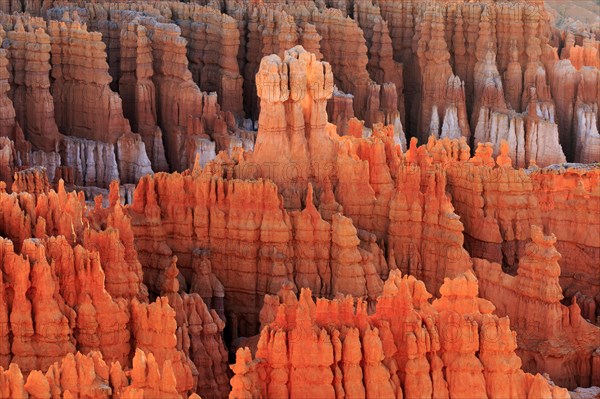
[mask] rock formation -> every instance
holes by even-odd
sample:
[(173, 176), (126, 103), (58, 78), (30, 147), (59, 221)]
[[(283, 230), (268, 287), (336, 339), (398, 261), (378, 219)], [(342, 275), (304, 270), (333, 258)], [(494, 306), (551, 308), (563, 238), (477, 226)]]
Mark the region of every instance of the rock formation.
[[(198, 123), (202, 118), (205, 107), (210, 108), (209, 97), (201, 92), (197, 85), (193, 82), (191, 73), (188, 68), (188, 63), (186, 58), (185, 41), (180, 35), (180, 29), (172, 24), (162, 24), (150, 19), (147, 26), (153, 45), (154, 73), (154, 80), (157, 91), (157, 99), (158, 119), (165, 135), (165, 150), (169, 163), (172, 168), (179, 170), (192, 165), (194, 158), (186, 157), (188, 144), (195, 149), (194, 136), (209, 137), (204, 131), (204, 123)], [(213, 119), (217, 116), (213, 115)]]
[[(3, 238), (1, 248), (2, 279), (8, 287), (0, 298), (1, 317), (9, 322), (7, 330), (12, 336), (2, 348), (2, 367), (8, 367), (9, 360), (26, 373), (32, 370), (48, 371), (51, 365), (77, 350), (85, 354), (99, 352), (108, 361), (130, 367), (130, 354), (135, 349), (147, 351), (160, 370), (167, 366), (177, 383), (172, 388), (181, 395), (191, 392), (216, 382), (220, 388), (226, 384), (224, 347), (219, 333), (225, 325), (215, 312), (209, 312), (199, 296), (184, 296), (183, 304), (195, 303), (195, 310), (186, 307), (189, 317), (180, 321), (165, 298), (148, 305), (148, 292), (142, 282), (142, 270), (134, 244), (130, 221), (118, 201), (116, 184), (111, 187), (111, 203), (109, 208), (98, 207), (85, 219), (81, 196), (65, 192), (61, 185), (58, 193), (52, 190), (37, 192), (36, 198), (27, 192), (0, 195), (3, 210), (0, 231), (9, 238)], [(27, 178), (18, 174), (12, 191), (20, 191)], [(213, 367), (215, 373), (198, 375), (198, 370)], [(13, 241), (19, 237), (26, 238), (15, 248)], [(25, 224), (14, 224), (23, 216)], [(151, 319), (155, 330), (146, 327)], [(222, 391), (219, 395), (209, 397), (223, 397), (228, 392)], [(132, 332), (127, 329), (131, 322), (133, 327)], [(157, 389), (152, 383), (146, 388)], [(36, 293), (28, 297), (27, 292)]]
[(67, 398), (87, 397), (104, 398), (150, 397), (199, 399), (199, 395), (181, 396), (176, 389), (176, 381), (171, 362), (166, 362), (161, 368), (152, 354), (146, 356), (143, 351), (137, 349), (133, 362), (133, 368), (125, 371), (118, 362), (110, 364), (105, 361), (99, 352), (92, 352), (86, 356), (79, 353), (66, 355), (60, 362), (54, 363), (45, 374), (35, 370), (25, 378), (17, 365), (13, 364), (5, 370), (0, 367), (0, 381), (3, 387), (2, 398), (45, 398), (57, 395)]
[[(570, 123), (569, 91), (562, 95), (553, 71), (558, 62), (550, 45), (547, 13), (537, 4), (511, 3), (478, 7), (467, 4), (415, 6), (412, 2), (397, 3), (365, 0), (353, 5), (347, 2), (331, 2), (329, 10), (319, 3), (304, 2), (292, 5), (277, 1), (259, 5), (234, 1), (225, 2), (224, 8), (174, 2), (152, 2), (88, 4), (83, 8), (68, 4), (48, 10), (51, 19), (61, 20), (65, 10), (76, 23), (78, 18), (103, 33), (111, 86), (128, 103), (133, 105), (132, 89), (138, 83), (150, 91), (138, 106), (147, 109), (143, 127), (139, 126), (129, 104), (122, 111), (132, 124), (133, 131), (141, 135), (154, 170), (166, 170), (160, 147), (159, 125), (171, 150), (166, 157), (171, 169), (182, 170), (193, 165), (196, 153), (208, 160), (219, 151), (234, 146), (253, 147), (242, 133), (242, 97), (246, 114), (256, 120), (260, 110), (254, 78), (263, 56), (276, 53), (280, 56), (296, 44), (302, 44), (331, 64), (336, 85), (345, 92), (353, 95), (354, 113), (370, 127), (379, 122), (395, 125), (395, 135), (416, 134), (424, 144), (430, 134), (443, 137), (476, 136), (476, 143), (491, 141), (497, 155), (501, 139), (507, 139), (512, 151), (520, 154), (517, 164), (527, 166), (531, 160), (542, 166), (580, 158), (587, 162), (597, 156), (592, 109), (581, 105), (577, 122)], [(156, 61), (152, 72), (147, 59), (141, 60), (136, 68), (132, 62), (134, 33), (125, 26), (132, 23), (146, 27), (153, 57), (165, 58), (160, 42), (168, 35), (161, 27), (155, 37), (151, 31), (168, 21), (172, 35), (185, 39), (185, 57), (179, 59), (201, 90), (217, 92), (217, 98), (187, 94), (203, 104), (193, 107), (202, 111), (183, 111), (176, 121), (165, 113), (166, 106), (153, 105), (150, 78), (159, 91), (165, 70)], [(597, 70), (597, 47), (592, 38), (565, 46), (560, 58), (576, 67)], [(168, 88), (156, 95), (156, 103), (168, 96), (167, 104), (176, 104)], [(355, 44), (336, 51), (335, 42), (342, 39)], [(405, 104), (411, 105), (419, 120), (404, 115)], [(237, 123), (219, 110), (233, 112), (238, 118)], [(340, 134), (345, 131), (345, 122), (339, 123), (333, 115)], [(132, 79), (131, 70), (140, 69), (139, 78)], [(186, 82), (188, 78), (183, 70), (178, 76)], [(582, 158), (571, 147), (587, 153)], [(215, 150), (205, 140), (216, 142)], [(73, 17), (76, 9), (83, 17)], [(171, 136), (180, 137), (170, 144)], [(42, 5), (31, 10), (43, 10)]]
[[(333, 93), (333, 78), (329, 64), (317, 61), (314, 55), (308, 53), (301, 47), (296, 47), (286, 52), (284, 60), (275, 55), (263, 58), (257, 77), (258, 94), (261, 99), (261, 117), (259, 121), (259, 131), (254, 151), (250, 160), (254, 167), (254, 176), (245, 172), (243, 163), (240, 171), (243, 177), (260, 177), (271, 179), (281, 187), (286, 199), (286, 208), (298, 208), (311, 170), (320, 172), (325, 163), (332, 162), (332, 154), (335, 150), (335, 140), (327, 137), (326, 130), (327, 126), (326, 101)], [(304, 112), (302, 103), (310, 100), (310, 109)]]
[(527, 397), (566, 398), (566, 387), (578, 398), (600, 385), (600, 273), (600, 168), (599, 102), (600, 94), (600, 27), (559, 17), (540, 0), (491, 2), (386, 0), (153, 1), (106, 1), (0, 0), (0, 231), (0, 398), (223, 397)]
[(122, 75), (119, 80), (119, 92), (123, 100), (123, 114), (129, 119), (132, 129), (140, 134), (142, 139), (153, 169), (157, 171), (165, 171), (169, 169), (165, 157), (161, 129), (157, 126), (156, 93), (155, 85), (152, 80), (153, 72), (152, 52), (145, 27), (135, 22), (130, 22), (126, 27), (121, 35), (121, 58), (120, 67)]
[[(358, 248), (359, 241), (351, 224), (340, 235), (338, 242), (353, 254), (356, 263), (350, 262), (334, 248), (337, 230), (332, 234), (332, 225), (323, 220), (312, 205), (293, 218), (284, 208), (274, 183), (259, 180), (254, 182), (213, 180), (206, 172), (190, 176), (183, 176), (159, 174), (154, 178), (143, 179), (135, 193), (131, 211), (132, 223), (141, 261), (149, 267), (147, 281), (151, 288), (156, 286), (161, 274), (171, 263), (171, 254), (177, 255), (179, 268), (190, 286), (195, 287), (202, 283), (194, 276), (197, 248), (210, 248), (211, 271), (224, 285), (225, 301), (238, 320), (237, 334), (247, 335), (258, 328), (258, 294), (275, 294), (283, 283), (297, 276), (297, 282), (305, 285), (308, 281), (325, 296), (333, 296), (336, 292), (332, 285), (335, 258), (347, 263), (343, 267), (358, 267), (359, 273), (363, 274), (361, 265), (372, 261), (365, 250)], [(357, 296), (377, 296), (376, 269), (372, 266), (371, 276), (356, 288)], [(186, 201), (180, 203), (181, 197), (171, 195), (173, 187), (190, 187), (195, 194)], [(314, 241), (321, 243), (319, 253), (308, 250)], [(153, 256), (159, 242), (163, 242), (160, 257)], [(175, 244), (183, 239), (190, 245), (182, 248)], [(292, 258), (292, 248), (303, 249)], [(248, 214), (247, 209), (254, 209), (254, 213)], [(343, 288), (338, 292), (349, 292)], [(350, 278), (345, 284), (353, 283)]]
[[(448, 187), (453, 199), (453, 204), (465, 226), (465, 245), (471, 256), (502, 264), (505, 271), (518, 271), (518, 262), (526, 252), (525, 247), (531, 235), (531, 225), (543, 226), (545, 231), (553, 232), (557, 238), (556, 248), (563, 256), (559, 260), (561, 271), (561, 286), (569, 298), (578, 292), (592, 298), (592, 302), (598, 303), (598, 275), (592, 265), (598, 260), (600, 244), (593, 239), (600, 226), (594, 216), (600, 208), (598, 184), (598, 169), (581, 167), (520, 170), (509, 168), (492, 168), (482, 165), (475, 166), (471, 163), (466, 165), (457, 164), (448, 168)], [(589, 312), (584, 311), (584, 317), (596, 321), (595, 311)], [(575, 205), (578, 211), (567, 211), (567, 203)], [(589, 236), (581, 232), (592, 232)]]
[[(50, 52), (51, 48), (49, 35), (40, 27), (34, 31), (25, 32), (23, 25), (19, 23), (14, 30), (8, 32), (9, 50), (14, 73), (13, 84), (13, 99), (15, 106), (17, 120), (24, 131), (25, 136), (35, 149), (50, 152), (57, 152), (60, 139), (60, 135), (54, 117), (54, 101), (50, 91)], [(33, 115), (36, 117), (27, 117)]]
[[(372, 79), (376, 82), (381, 85), (388, 83), (392, 83), (396, 89), (398, 117), (400, 117), (402, 123), (404, 123), (404, 105), (403, 86), (402, 65), (393, 60), (393, 54), (392, 43), (387, 25), (379, 15), (380, 13), (370, 1), (366, 0), (355, 3), (355, 8), (354, 12), (356, 19), (364, 34), (368, 49), (368, 61), (367, 68)], [(394, 120), (390, 118), (384, 122), (387, 124), (394, 124)]]
[[(429, 303), (430, 296), (421, 281), (394, 270), (386, 283), (374, 314), (367, 314), (365, 303), (360, 301), (355, 305), (350, 297), (335, 300), (319, 299), (314, 303), (309, 289), (303, 289), (297, 300), (295, 295), (277, 305), (276, 316), (262, 329), (254, 357), (248, 349), (238, 349), (235, 365), (230, 366), (236, 375), (231, 379), (232, 397), (254, 397), (281, 395), (285, 397), (334, 397), (338, 396), (395, 397), (461, 397), (506, 395), (520, 397), (531, 395), (552, 398), (567, 398), (567, 389), (554, 386), (539, 374), (533, 375), (521, 371), (521, 362), (515, 353), (517, 335), (510, 330), (508, 320), (492, 314), (494, 307), (490, 301), (478, 298), (478, 283), (472, 272), (445, 281), (441, 288), (441, 298)], [(455, 326), (458, 340), (446, 333), (449, 325)], [(511, 373), (510, 381), (502, 374)]]
[[(175, 258), (173, 263), (163, 274), (163, 285), (161, 292), (169, 301), (176, 312), (177, 330), (177, 347), (182, 349), (191, 360), (190, 366), (193, 374), (198, 374), (198, 382), (197, 391), (207, 398), (219, 398), (226, 397), (229, 391), (227, 385), (227, 375), (226, 358), (227, 354), (224, 348), (221, 335), (225, 324), (213, 309), (209, 312), (208, 307), (197, 294), (179, 293), (178, 271)], [(156, 352), (152, 348), (148, 348), (151, 353)]]
[(50, 21), (48, 29), (52, 47), (51, 56), (53, 84), (51, 89), (55, 104), (55, 114), (58, 126), (65, 134), (107, 143), (114, 143), (124, 133), (131, 131), (128, 121), (123, 117), (122, 104), (119, 95), (111, 91), (108, 85), (112, 79), (108, 72), (108, 65), (105, 58), (105, 46), (98, 32), (88, 32), (87, 27), (79, 21), (76, 12), (71, 22), (69, 14), (61, 21)]
[(600, 89), (600, 74), (598, 70), (586, 66), (582, 71), (578, 89), (577, 100), (575, 104), (575, 119), (574, 124), (576, 127), (575, 136), (575, 161), (583, 163), (598, 162), (599, 157), (600, 137), (598, 130), (598, 92)]
[[(353, 95), (344, 93), (334, 86), (332, 97), (327, 101), (327, 111), (329, 122), (335, 124), (337, 133), (341, 136), (349, 134), (349, 121), (353, 118), (355, 118), (353, 107)], [(362, 135), (362, 127), (361, 129), (361, 137)]]
[(573, 297), (571, 305), (566, 306), (561, 303), (563, 297), (559, 279), (561, 271), (558, 262), (560, 255), (554, 247), (556, 236), (544, 236), (542, 229), (537, 226), (531, 226), (531, 241), (526, 246), (526, 254), (520, 259), (517, 276), (513, 277), (504, 273), (499, 265), (480, 259), (474, 259), (474, 266), (481, 283), (482, 296), (494, 302), (500, 316), (509, 315), (512, 327), (517, 331), (518, 352), (526, 370), (545, 370), (557, 384), (573, 389), (577, 386), (587, 386), (599, 371), (592, 355), (600, 343), (600, 328), (583, 319), (581, 307), (590, 306), (589, 302), (578, 303), (577, 297)]
[(445, 102), (451, 99), (446, 95), (449, 85), (453, 85), (455, 80), (449, 61), (450, 57), (444, 37), (444, 26), (440, 15), (433, 12), (427, 12), (421, 29), (417, 55), (419, 56), (418, 67), (422, 73), (419, 79), (422, 83), (421, 95), (422, 103), (413, 105), (419, 108), (418, 137), (423, 142), (432, 134), (439, 138), (439, 122), (437, 122), (437, 129), (431, 129), (434, 120), (444, 120), (449, 117), (450, 105)]
[(192, 8), (188, 5), (172, 2), (173, 18), (182, 30), (182, 35), (188, 42), (188, 57), (193, 79), (204, 92), (216, 92), (222, 110), (231, 112), (239, 116), (243, 115), (242, 92), (243, 79), (240, 73), (237, 58), (240, 42), (239, 34), (236, 21), (231, 17), (209, 6)]
[(21, 192), (26, 192), (36, 196), (43, 193), (48, 193), (50, 189), (50, 186), (47, 174), (45, 168), (39, 167), (34, 167), (29, 169), (25, 169), (14, 173), (14, 181), (11, 190), (16, 193)]
[(62, 164), (66, 167), (70, 168), (73, 174), (73, 178), (71, 182), (78, 186), (95, 186), (104, 188), (108, 188), (111, 181), (119, 178), (119, 174), (114, 147), (114, 144), (72, 137), (65, 137), (62, 143), (61, 154)]
[(14, 142), (7, 137), (0, 137), (0, 180), (4, 183), (3, 190), (6, 190), (8, 184), (12, 184), (13, 178), (13, 171), (15, 164), (15, 158), (16, 156), (14, 146)]
[[(4, 138), (4, 152), (9, 152), (8, 148), (12, 148), (13, 160), (9, 162), (8, 156), (4, 156), (6, 165), (17, 166), (26, 158), (30, 148), (30, 144), (24, 140), (23, 133), (16, 119), (16, 112), (13, 103), (8, 94), (11, 89), (9, 81), (10, 75), (7, 69), (9, 63), (7, 56), (6, 50), (0, 51), (0, 138)], [(10, 140), (11, 145), (6, 140)]]
[(210, 308), (214, 309), (224, 321), (225, 320), (224, 307), (224, 289), (223, 285), (212, 271), (210, 256), (210, 251), (198, 249), (192, 253), (192, 268), (193, 272), (190, 292), (199, 294), (202, 298), (204, 303)]
[[(136, 299), (132, 303), (133, 334), (138, 349), (154, 357), (159, 365), (170, 364), (174, 378), (177, 382), (176, 392), (183, 393), (195, 388), (197, 382), (193, 379), (192, 371), (193, 363), (183, 352), (177, 349), (177, 338), (176, 334), (177, 324), (175, 317), (175, 311), (168, 303), (168, 298), (158, 298), (156, 302), (149, 304), (139, 303)], [(151, 384), (148, 388), (155, 388)]]

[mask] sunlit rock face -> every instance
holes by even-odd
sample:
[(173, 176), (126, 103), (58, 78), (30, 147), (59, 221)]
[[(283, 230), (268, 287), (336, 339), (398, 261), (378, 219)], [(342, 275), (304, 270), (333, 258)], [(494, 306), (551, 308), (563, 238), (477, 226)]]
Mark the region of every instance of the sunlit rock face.
[(598, 102), (600, 97), (600, 25), (583, 3), (566, 12), (553, 0), (479, 2), (428, 0), (113, 1), (105, 2), (0, 0), (0, 379), (0, 398), (348, 398), (585, 398), (600, 387), (600, 147)]

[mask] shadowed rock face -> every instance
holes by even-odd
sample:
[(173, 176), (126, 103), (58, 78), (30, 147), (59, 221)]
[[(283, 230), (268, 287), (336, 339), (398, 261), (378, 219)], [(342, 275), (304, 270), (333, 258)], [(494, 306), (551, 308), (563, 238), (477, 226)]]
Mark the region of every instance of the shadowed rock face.
[(404, 0), (267, 1), (170, 1), (88, 2), (0, 0), (0, 282), (0, 398), (233, 398), (286, 397), (567, 398), (574, 388), (600, 385), (600, 220), (600, 145), (598, 103), (600, 96), (600, 49), (598, 24), (563, 18), (539, 0), (472, 3)]

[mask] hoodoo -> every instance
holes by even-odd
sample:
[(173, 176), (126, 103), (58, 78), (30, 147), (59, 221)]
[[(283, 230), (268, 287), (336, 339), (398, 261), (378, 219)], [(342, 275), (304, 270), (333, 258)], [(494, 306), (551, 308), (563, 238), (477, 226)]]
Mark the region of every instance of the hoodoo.
[(0, 399), (273, 398), (588, 399), (600, 391), (600, 16), (597, 0), (559, 6), (556, 0), (282, 0), (108, 1), (0, 0), (0, 381)]

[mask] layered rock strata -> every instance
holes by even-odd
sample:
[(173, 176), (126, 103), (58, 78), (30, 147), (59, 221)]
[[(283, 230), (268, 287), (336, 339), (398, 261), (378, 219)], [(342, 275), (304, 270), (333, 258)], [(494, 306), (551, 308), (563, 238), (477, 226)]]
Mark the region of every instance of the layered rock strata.
[[(477, 297), (478, 283), (472, 272), (445, 281), (441, 288), (441, 298), (429, 303), (430, 296), (422, 282), (396, 271), (391, 273), (374, 314), (367, 314), (365, 303), (360, 301), (355, 306), (351, 298), (313, 301), (310, 290), (303, 290), (297, 300), (295, 294), (281, 302), (276, 298), (276, 312), (262, 330), (254, 356), (248, 348), (238, 350), (235, 364), (231, 366), (235, 374), (231, 381), (233, 397), (255, 397), (280, 395), (284, 397), (330, 397), (355, 395), (373, 397), (493, 397), (502, 391), (501, 396), (563, 398), (569, 397), (567, 390), (555, 386), (539, 374), (533, 375), (521, 371), (521, 362), (515, 352), (517, 335), (509, 328), (509, 320), (492, 314), (494, 307), (491, 302)], [(456, 327), (459, 339), (453, 338), (444, 333), (450, 324)], [(511, 376), (510, 381), (503, 376), (509, 369)], [(489, 339), (493, 335), (502, 339)]]
[(508, 315), (511, 320), (511, 325), (517, 332), (518, 352), (525, 370), (542, 370), (548, 373), (557, 384), (573, 389), (577, 386), (589, 386), (600, 371), (594, 359), (593, 353), (600, 343), (600, 327), (592, 325), (582, 317), (582, 308), (590, 306), (589, 302), (584, 301), (578, 303), (577, 297), (573, 298), (570, 305), (566, 306), (561, 303), (563, 297), (559, 279), (561, 271), (558, 261), (560, 255), (554, 246), (556, 242), (556, 236), (544, 236), (542, 229), (537, 226), (531, 226), (531, 241), (526, 246), (526, 253), (520, 260), (517, 275), (513, 277), (504, 273), (499, 265), (480, 259), (474, 259), (474, 266), (481, 283), (481, 295), (494, 303), (500, 316)]
[[(596, 215), (600, 208), (598, 181), (598, 168), (575, 165), (565, 168), (556, 167), (543, 169), (516, 170), (509, 166), (494, 168), (481, 164), (471, 163), (450, 165), (447, 169), (448, 189), (452, 196), (452, 202), (465, 227), (465, 245), (471, 256), (502, 264), (504, 270), (511, 273), (517, 271), (519, 261), (526, 253), (526, 244), (530, 238), (532, 225), (544, 226), (544, 231), (552, 232), (557, 238), (556, 248), (563, 255), (559, 261), (561, 269), (561, 286), (569, 298), (580, 292), (598, 303), (600, 277), (594, 266), (600, 258), (600, 245), (595, 238), (600, 228)], [(584, 311), (584, 316), (595, 322), (597, 316), (596, 311)]]

